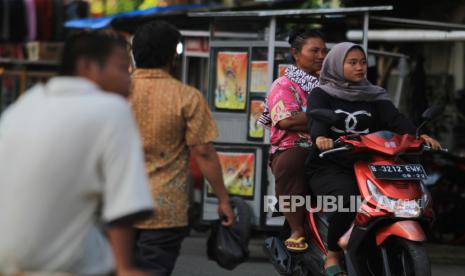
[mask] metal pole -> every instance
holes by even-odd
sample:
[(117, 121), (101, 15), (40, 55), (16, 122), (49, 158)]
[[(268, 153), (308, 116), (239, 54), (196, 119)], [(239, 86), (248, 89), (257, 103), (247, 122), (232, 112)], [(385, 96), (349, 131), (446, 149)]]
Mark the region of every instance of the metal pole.
[(188, 80), (188, 61), (187, 56), (184, 49), (182, 57), (182, 82), (185, 84), (187, 84)]
[(206, 97), (207, 91), (205, 83), (205, 80), (204, 75), (205, 77), (205, 72), (208, 72), (208, 68), (209, 60), (208, 58), (204, 59), (205, 58), (200, 58), (200, 90)]
[(368, 49), (368, 39), (369, 21), (369, 12), (365, 12), (364, 14), (363, 29), (363, 47), (366, 52)]
[(270, 87), (273, 82), (274, 65), (275, 47), (276, 24), (276, 17), (271, 17), (270, 20), (269, 30), (268, 41), (268, 87)]
[(209, 102), (210, 106), (213, 111), (214, 103), (214, 88), (215, 90), (213, 83), (213, 72), (214, 68), (213, 63), (215, 59), (212, 54), (213, 54), (212, 47), (212, 43), (214, 39), (214, 25), (216, 22), (214, 18), (210, 19), (209, 33), (208, 50), (210, 57), (208, 60), (208, 90), (206, 94), (207, 101)]
[[(268, 39), (268, 88), (271, 88), (272, 82), (273, 84), (274, 71), (275, 49), (276, 24), (276, 16), (275, 18), (274, 16), (270, 18), (269, 30)], [(265, 128), (264, 143), (269, 144), (270, 142), (270, 135), (269, 130)]]
[(401, 99), (402, 93), (404, 80), (406, 76), (407, 72), (407, 64), (405, 56), (399, 59), (399, 79), (398, 79), (396, 91), (394, 97), (394, 104), (398, 109), (401, 101)]

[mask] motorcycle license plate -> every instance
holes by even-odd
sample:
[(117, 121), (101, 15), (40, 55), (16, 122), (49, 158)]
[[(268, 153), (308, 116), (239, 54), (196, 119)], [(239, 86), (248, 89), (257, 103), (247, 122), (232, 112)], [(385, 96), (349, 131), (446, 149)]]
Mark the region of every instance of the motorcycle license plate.
[(422, 180), (427, 178), (427, 175), (422, 165), (418, 164), (404, 164), (402, 165), (368, 165), (371, 171), (375, 178), (379, 179), (392, 180)]

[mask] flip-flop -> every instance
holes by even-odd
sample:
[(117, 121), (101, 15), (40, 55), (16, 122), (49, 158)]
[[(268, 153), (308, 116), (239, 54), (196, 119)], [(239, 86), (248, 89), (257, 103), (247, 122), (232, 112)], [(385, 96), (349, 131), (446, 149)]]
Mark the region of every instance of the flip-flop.
[(325, 269), (325, 275), (328, 276), (336, 276), (340, 274), (347, 275), (346, 271), (339, 265), (332, 265), (334, 266), (330, 266)]
[[(304, 237), (300, 237), (296, 239), (290, 238), (288, 238), (284, 243), (286, 247), (289, 251), (296, 252), (300, 252), (305, 251), (308, 249), (308, 245), (305, 241), (305, 239)], [(304, 246), (294, 246), (290, 245), (290, 243), (295, 244), (299, 244)]]

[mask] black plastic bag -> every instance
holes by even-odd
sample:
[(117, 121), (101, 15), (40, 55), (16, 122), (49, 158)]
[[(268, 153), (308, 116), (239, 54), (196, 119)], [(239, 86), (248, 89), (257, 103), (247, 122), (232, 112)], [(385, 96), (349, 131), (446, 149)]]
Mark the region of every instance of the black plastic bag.
[(219, 220), (212, 226), (211, 234), (207, 242), (207, 252), (208, 258), (215, 261), (222, 267), (229, 270), (232, 270), (238, 265), (246, 260), (248, 256), (248, 252), (247, 245), (242, 242), (240, 234), (233, 227), (229, 227), (223, 226)]

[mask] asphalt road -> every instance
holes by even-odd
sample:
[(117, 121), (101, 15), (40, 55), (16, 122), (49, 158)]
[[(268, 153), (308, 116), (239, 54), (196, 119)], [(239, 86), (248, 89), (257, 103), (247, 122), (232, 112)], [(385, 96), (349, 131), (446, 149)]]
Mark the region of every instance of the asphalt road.
[[(181, 253), (172, 276), (221, 276), (245, 275), (260, 276), (280, 276), (274, 269), (272, 265), (268, 263), (261, 247), (262, 240), (258, 239), (251, 240), (250, 251), (250, 257), (248, 261), (236, 267), (232, 272), (221, 268), (214, 262), (207, 259), (206, 252), (206, 236), (203, 234), (194, 234), (193, 236), (186, 238), (183, 244)], [(452, 253), (450, 248), (432, 246), (428, 246), (428, 251), (433, 251), (432, 268), (433, 276), (440, 276), (444, 275), (453, 276), (461, 276), (465, 275), (465, 261), (456, 258), (451, 261), (452, 257), (447, 257), (447, 253), (451, 253), (455, 256), (462, 254), (465, 256), (465, 246), (457, 248)], [(441, 258), (436, 258), (436, 256), (441, 256)]]

